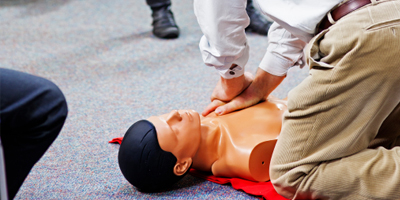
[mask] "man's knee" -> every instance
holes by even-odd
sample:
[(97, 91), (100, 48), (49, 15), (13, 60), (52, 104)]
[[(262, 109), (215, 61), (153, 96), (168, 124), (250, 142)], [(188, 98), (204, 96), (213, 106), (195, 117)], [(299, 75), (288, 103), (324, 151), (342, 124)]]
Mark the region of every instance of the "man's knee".
[[(44, 140), (54, 140), (58, 135), (66, 119), (68, 111), (66, 100), (64, 95), (57, 85), (51, 81), (40, 77), (32, 76), (27, 76), (31, 84), (20, 87), (19, 91), (15, 91), (16, 93), (20, 93), (16, 99), (16, 103), (11, 106), (13, 111), (13, 112), (9, 114), (9, 131), (19, 135), (21, 138)], [(20, 94), (25, 91), (24, 95)]]
[(37, 119), (43, 118), (42, 123), (39, 125), (42, 127), (46, 127), (49, 129), (57, 129), (48, 131), (58, 135), (58, 133), (63, 125), (66, 119), (68, 112), (68, 108), (66, 100), (64, 95), (57, 85), (50, 81), (42, 78), (41, 84), (42, 84), (38, 94), (38, 100), (34, 104), (38, 104), (37, 110), (32, 113), (32, 119), (39, 118)]
[(42, 101), (42, 102), (46, 104), (50, 104), (50, 106), (48, 112), (50, 113), (55, 111), (55, 113), (61, 117), (66, 117), (68, 110), (66, 100), (64, 95), (57, 85), (56, 85), (52, 82), (48, 80), (44, 79), (46, 81), (44, 85), (43, 86), (43, 91), (44, 95)]
[(10, 137), (17, 137), (19, 134), (23, 139), (26, 134), (29, 138), (33, 137), (38, 139), (48, 134), (52, 135), (56, 132), (60, 130), (63, 125), (67, 115), (68, 110), (66, 100), (60, 89), (52, 81), (26, 73), (7, 69), (0, 69), (1, 73), (1, 79), (2, 99), (1, 103), (2, 121), (1, 125), (3, 133), (10, 133)]
[[(300, 192), (301, 188), (308, 182), (310, 177), (315, 171), (319, 167), (317, 167), (316, 163), (300, 164), (296, 162), (285, 162), (281, 160), (277, 161), (276, 157), (271, 160), (270, 169), (270, 174), (271, 182), (278, 193), (283, 196), (290, 199), (301, 197), (307, 199), (308, 193), (303, 191)], [(279, 153), (278, 151), (273, 153)]]
[(277, 193), (287, 198), (291, 199), (295, 196), (299, 178), (302, 178), (298, 176), (297, 174), (295, 178), (294, 175), (291, 175), (288, 170), (283, 170), (276, 166), (271, 165), (270, 168), (270, 172), (271, 182), (273, 185)]

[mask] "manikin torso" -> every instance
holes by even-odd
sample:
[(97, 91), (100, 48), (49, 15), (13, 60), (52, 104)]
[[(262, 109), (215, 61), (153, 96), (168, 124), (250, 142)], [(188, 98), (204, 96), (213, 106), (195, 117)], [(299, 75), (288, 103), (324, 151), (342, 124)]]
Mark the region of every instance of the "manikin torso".
[(269, 99), (269, 100), (239, 111), (224, 115), (218, 117), (214, 112), (205, 117), (201, 118), (201, 140), (199, 148), (194, 158), (192, 168), (204, 171), (211, 171), (213, 175), (225, 177), (236, 177), (256, 181), (269, 181), (269, 165), (272, 154), (274, 148), (281, 129), (283, 112), (287, 109), (285, 101), (276, 99)]

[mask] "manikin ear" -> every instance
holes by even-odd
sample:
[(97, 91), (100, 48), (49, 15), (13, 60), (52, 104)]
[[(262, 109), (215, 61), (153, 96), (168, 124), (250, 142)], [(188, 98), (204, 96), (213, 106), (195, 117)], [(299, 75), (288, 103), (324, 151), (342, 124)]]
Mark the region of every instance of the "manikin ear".
[(192, 159), (189, 157), (190, 158), (186, 158), (182, 160), (180, 161), (182, 162), (177, 161), (176, 165), (174, 167), (174, 174), (178, 176), (182, 176), (190, 167), (192, 163)]

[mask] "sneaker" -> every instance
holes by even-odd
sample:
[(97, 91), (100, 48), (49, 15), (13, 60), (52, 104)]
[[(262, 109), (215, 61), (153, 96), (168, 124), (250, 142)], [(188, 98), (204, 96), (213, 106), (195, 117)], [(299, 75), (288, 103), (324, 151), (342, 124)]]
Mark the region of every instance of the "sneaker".
[(248, 27), (246, 27), (246, 31), (254, 32), (263, 35), (268, 35), (268, 32), (272, 22), (267, 21), (263, 15), (253, 6), (252, 1), (248, 1), (248, 3), (246, 9), (248, 15), (250, 19), (250, 23)]
[(170, 6), (164, 6), (157, 9), (153, 10), (152, 16), (153, 20), (152, 27), (153, 25), (153, 34), (158, 37), (161, 38), (168, 39), (177, 38), (179, 35), (179, 29), (175, 22), (172, 11), (171, 12)]

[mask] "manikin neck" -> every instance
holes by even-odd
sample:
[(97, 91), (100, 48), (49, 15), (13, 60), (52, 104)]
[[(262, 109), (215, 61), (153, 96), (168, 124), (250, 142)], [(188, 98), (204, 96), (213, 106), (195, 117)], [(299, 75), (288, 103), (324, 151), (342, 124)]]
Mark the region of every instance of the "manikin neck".
[(198, 150), (196, 154), (193, 159), (193, 168), (194, 168), (205, 171), (211, 171), (211, 167), (214, 162), (219, 158), (218, 153), (218, 149), (221, 138), (221, 135), (219, 126), (215, 124), (209, 123), (202, 123), (201, 126), (201, 138)]

